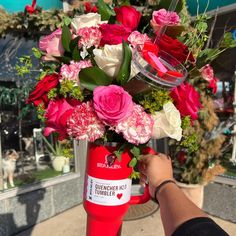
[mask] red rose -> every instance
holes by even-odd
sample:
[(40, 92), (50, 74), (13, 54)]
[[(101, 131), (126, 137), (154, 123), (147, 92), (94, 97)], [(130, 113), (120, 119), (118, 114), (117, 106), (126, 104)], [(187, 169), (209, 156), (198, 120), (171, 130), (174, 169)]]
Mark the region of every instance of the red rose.
[(140, 21), (141, 17), (142, 16), (140, 12), (137, 11), (134, 7), (130, 6), (120, 6), (122, 7), (117, 7), (114, 9), (116, 13), (116, 20), (126, 27), (130, 29), (132, 31), (136, 30)]
[(174, 103), (177, 109), (180, 111), (182, 117), (183, 116), (190, 116), (192, 120), (194, 120), (198, 119), (198, 112), (202, 105), (200, 102), (200, 96), (193, 86), (187, 83), (184, 83), (179, 86), (175, 88), (171, 91), (170, 95), (174, 101)]
[(43, 79), (38, 82), (36, 86), (34, 91), (30, 94), (26, 102), (27, 103), (33, 103), (36, 108), (39, 104), (43, 104), (46, 107), (49, 101), (49, 100), (47, 95), (49, 91), (57, 86), (59, 82), (59, 75), (55, 73), (54, 74), (48, 75), (46, 75)]
[(166, 52), (174, 57), (180, 62), (182, 63), (186, 61), (186, 59), (191, 62), (195, 62), (195, 60), (192, 54), (193, 53), (189, 53), (188, 47), (182, 43), (177, 39), (174, 39), (166, 35), (163, 35), (159, 40), (159, 45), (160, 49)]
[(213, 94), (216, 94), (217, 92), (217, 84), (218, 80), (215, 76), (212, 80), (210, 80), (208, 87), (210, 89), (211, 89)]
[(116, 45), (122, 43), (122, 40), (128, 41), (127, 40), (131, 32), (130, 30), (122, 25), (112, 24), (103, 24), (99, 26), (102, 33), (102, 38), (100, 43), (102, 47), (103, 46), (106, 44), (112, 45)]
[(186, 157), (186, 153), (184, 151), (180, 151), (177, 155), (177, 159), (180, 164), (180, 165), (184, 165), (187, 159)]
[(92, 5), (91, 2), (85, 2), (84, 5), (84, 10), (86, 14), (91, 12), (96, 13), (97, 13), (98, 9), (97, 11), (97, 7)]

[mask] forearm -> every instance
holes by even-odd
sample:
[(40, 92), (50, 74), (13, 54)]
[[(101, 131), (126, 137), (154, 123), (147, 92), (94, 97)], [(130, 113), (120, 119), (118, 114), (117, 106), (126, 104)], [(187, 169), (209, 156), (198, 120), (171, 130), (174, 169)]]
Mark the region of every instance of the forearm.
[(170, 236), (177, 228), (179, 226), (188, 220), (193, 218), (200, 217), (207, 217), (207, 215), (187, 198), (184, 194), (178, 187), (178, 186), (173, 183), (168, 183), (160, 189), (160, 190), (157, 194), (156, 198), (157, 198), (160, 204), (160, 208), (161, 216), (166, 236)]

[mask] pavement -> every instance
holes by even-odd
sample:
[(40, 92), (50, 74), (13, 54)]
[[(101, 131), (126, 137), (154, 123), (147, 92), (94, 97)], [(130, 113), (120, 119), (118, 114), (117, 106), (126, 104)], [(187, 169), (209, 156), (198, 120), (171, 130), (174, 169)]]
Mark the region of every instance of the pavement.
[[(18, 236), (86, 236), (86, 213), (84, 210), (82, 205), (79, 205), (62, 213), (50, 219), (38, 224), (31, 228), (17, 235)], [(164, 236), (164, 232), (163, 230), (159, 211), (157, 211), (150, 216), (146, 217), (142, 219), (131, 221), (124, 221), (122, 231), (122, 236)], [(236, 224), (227, 221), (212, 217), (230, 236), (236, 236)]]

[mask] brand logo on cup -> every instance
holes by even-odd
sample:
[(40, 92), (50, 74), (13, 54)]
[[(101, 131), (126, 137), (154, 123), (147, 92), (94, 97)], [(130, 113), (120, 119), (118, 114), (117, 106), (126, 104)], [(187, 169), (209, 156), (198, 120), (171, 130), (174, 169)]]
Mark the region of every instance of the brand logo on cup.
[(113, 165), (116, 159), (116, 156), (113, 154), (109, 154), (105, 156), (105, 164), (106, 164), (110, 167)]
[(117, 164), (114, 164), (117, 157), (114, 154), (110, 153), (112, 154), (107, 154), (105, 157), (105, 162), (103, 163), (97, 163), (97, 167), (101, 168), (116, 169), (121, 169), (121, 166)]

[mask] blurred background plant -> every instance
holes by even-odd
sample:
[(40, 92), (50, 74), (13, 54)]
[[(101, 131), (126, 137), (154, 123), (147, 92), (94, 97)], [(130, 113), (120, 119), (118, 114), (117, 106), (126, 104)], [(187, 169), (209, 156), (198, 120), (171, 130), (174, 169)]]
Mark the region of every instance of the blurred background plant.
[[(219, 124), (219, 119), (215, 111), (215, 108), (213, 102), (214, 93), (216, 93), (216, 89), (218, 79), (214, 77), (214, 72), (212, 67), (210, 72), (212, 79), (208, 74), (208, 80), (202, 71), (207, 67), (222, 53), (227, 50), (236, 46), (236, 40), (235, 40), (232, 32), (225, 32), (217, 47), (211, 48), (209, 43), (211, 39), (212, 33), (214, 26), (214, 20), (205, 13), (198, 15), (191, 21), (185, 21), (191, 18), (187, 14), (186, 4), (183, 4), (182, 16), (185, 24), (183, 25), (182, 32), (178, 32), (177, 38), (182, 42), (188, 46), (189, 50), (193, 54), (196, 59), (196, 64), (188, 64), (187, 66), (189, 74), (188, 81), (191, 84), (196, 88), (200, 95), (202, 106), (203, 106), (199, 113), (198, 119), (191, 124), (187, 119), (182, 125), (183, 131), (183, 139), (179, 142), (172, 140), (170, 142), (170, 152), (173, 158), (173, 164), (175, 168), (175, 178), (180, 182), (191, 184), (204, 184), (212, 180), (217, 175), (224, 173), (225, 169), (221, 166), (222, 146), (225, 140), (225, 135), (219, 133), (213, 138), (209, 139), (207, 134), (212, 133)], [(167, 34), (171, 32), (171, 28), (169, 28)], [(212, 80), (212, 84), (208, 81)]]

